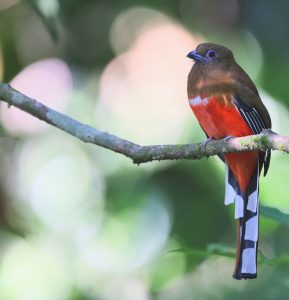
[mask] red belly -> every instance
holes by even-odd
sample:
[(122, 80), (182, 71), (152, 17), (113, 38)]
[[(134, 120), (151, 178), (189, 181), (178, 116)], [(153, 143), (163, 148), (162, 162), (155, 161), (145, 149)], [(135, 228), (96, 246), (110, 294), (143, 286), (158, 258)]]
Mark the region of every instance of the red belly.
[[(195, 105), (190, 105), (201, 126), (208, 136), (215, 139), (222, 139), (228, 136), (241, 136), (252, 135), (253, 133), (250, 128), (232, 103), (226, 103), (223, 101), (219, 101), (218, 97), (212, 97), (208, 100), (202, 100), (205, 102)], [(235, 153), (229, 154), (225, 154), (225, 159), (227, 163), (232, 171), (240, 186), (242, 191), (245, 192), (257, 165), (258, 157), (258, 152), (249, 152)]]

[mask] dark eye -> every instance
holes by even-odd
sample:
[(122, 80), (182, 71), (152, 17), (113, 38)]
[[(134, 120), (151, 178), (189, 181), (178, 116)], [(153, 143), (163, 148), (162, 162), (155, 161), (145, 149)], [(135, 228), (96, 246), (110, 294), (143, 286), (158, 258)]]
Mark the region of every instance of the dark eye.
[(215, 57), (216, 53), (215, 51), (211, 50), (210, 49), (207, 53), (207, 56), (211, 58), (214, 57)]

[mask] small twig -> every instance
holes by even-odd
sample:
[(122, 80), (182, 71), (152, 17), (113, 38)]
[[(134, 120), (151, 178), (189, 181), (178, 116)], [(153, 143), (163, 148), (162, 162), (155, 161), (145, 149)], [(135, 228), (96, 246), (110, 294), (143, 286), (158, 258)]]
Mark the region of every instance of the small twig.
[(269, 149), (283, 151), (289, 154), (289, 137), (279, 135), (269, 130), (265, 130), (261, 133), (257, 135), (235, 138), (226, 141), (222, 140), (216, 140), (204, 145), (202, 143), (167, 145), (160, 145), (142, 146), (120, 138), (109, 133), (100, 131), (88, 125), (79, 122), (63, 114), (56, 111), (33, 99), (19, 92), (6, 83), (0, 83), (0, 99), (5, 102), (18, 108), (38, 118), (43, 121), (56, 127), (76, 137), (85, 142), (94, 144), (124, 155), (132, 159), (134, 163), (138, 164), (158, 160), (195, 159), (220, 154), (256, 150), (264, 150)]

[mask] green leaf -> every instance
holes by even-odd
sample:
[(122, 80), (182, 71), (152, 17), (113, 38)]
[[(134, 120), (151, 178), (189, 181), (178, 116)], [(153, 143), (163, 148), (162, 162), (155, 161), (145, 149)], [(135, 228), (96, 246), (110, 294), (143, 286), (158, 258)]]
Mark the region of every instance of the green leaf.
[(183, 248), (173, 249), (167, 252), (170, 253), (175, 253), (179, 252), (185, 254), (189, 256), (198, 257), (209, 257), (213, 255), (217, 255), (227, 257), (234, 258), (235, 256), (235, 249), (221, 244), (209, 244), (206, 249)]
[(199, 250), (191, 248), (176, 248), (178, 249), (173, 249), (166, 252), (169, 253), (182, 253), (189, 256), (198, 257), (209, 257), (211, 255), (208, 251), (204, 250)]
[[(234, 248), (221, 244), (209, 244), (206, 249), (198, 249), (182, 248), (174, 249), (167, 252), (170, 253), (174, 253), (180, 252), (185, 254), (189, 256), (207, 258), (205, 257), (209, 257), (213, 255), (223, 256), (224, 257), (235, 258), (236, 254), (236, 250)], [(277, 266), (284, 266), (289, 264), (289, 253), (286, 253), (277, 257), (271, 258), (270, 259), (264, 256), (264, 254), (260, 251), (258, 251), (258, 263), (262, 265)]]
[(285, 213), (284, 213), (279, 210), (275, 208), (261, 205), (260, 207), (260, 211), (261, 215), (267, 218), (269, 218), (278, 222), (285, 225), (289, 226), (289, 215)]
[(207, 251), (212, 254), (221, 256), (230, 257), (234, 258), (236, 253), (235, 249), (224, 245), (222, 244), (209, 244), (207, 247)]

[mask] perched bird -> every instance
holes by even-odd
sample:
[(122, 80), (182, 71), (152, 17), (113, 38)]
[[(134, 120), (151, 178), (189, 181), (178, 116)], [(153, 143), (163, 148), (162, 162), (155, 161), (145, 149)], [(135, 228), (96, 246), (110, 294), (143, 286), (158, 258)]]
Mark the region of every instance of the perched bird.
[[(271, 120), (268, 112), (262, 102), (254, 84), (244, 70), (237, 64), (231, 51), (223, 46), (211, 43), (204, 43), (197, 46), (196, 50), (189, 52), (187, 56), (195, 61), (193, 66), (188, 76), (187, 91), (190, 106), (208, 139), (220, 139), (258, 134), (264, 129), (271, 129)], [(269, 169), (271, 151), (251, 151), (239, 153), (230, 153), (219, 156), (225, 162), (225, 204), (235, 203), (235, 217), (237, 221), (237, 231), (236, 262), (233, 277), (237, 279), (257, 278), (257, 270), (258, 233), (259, 213), (259, 175), (264, 166), (264, 177)]]

